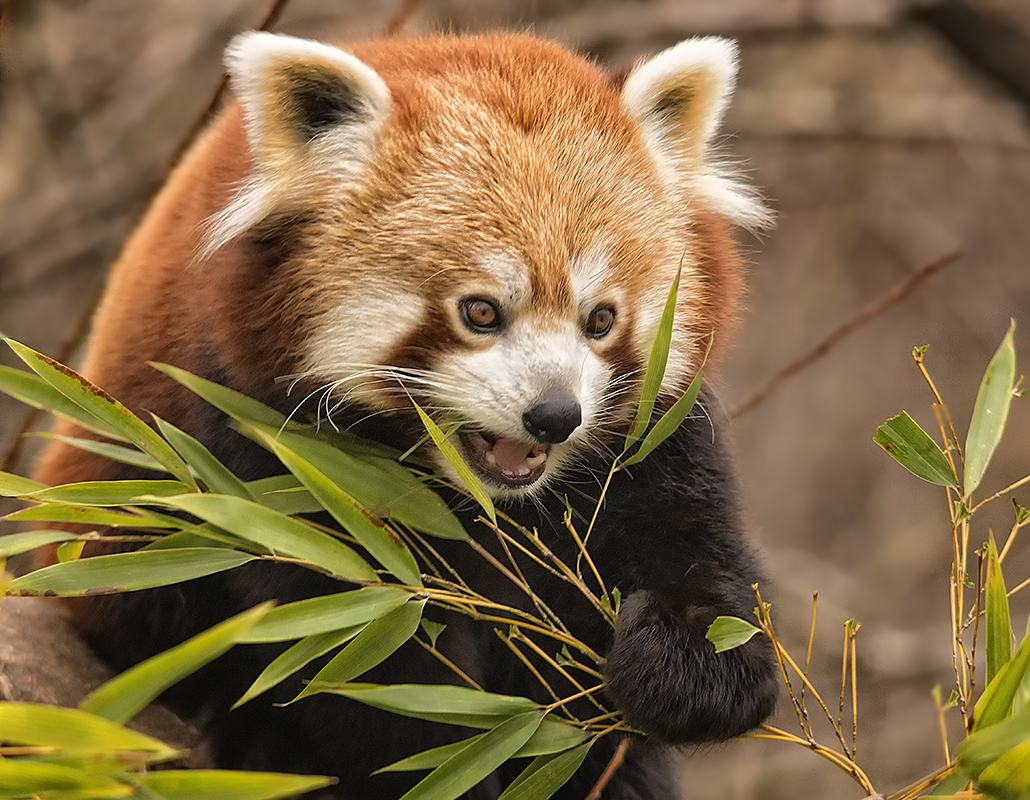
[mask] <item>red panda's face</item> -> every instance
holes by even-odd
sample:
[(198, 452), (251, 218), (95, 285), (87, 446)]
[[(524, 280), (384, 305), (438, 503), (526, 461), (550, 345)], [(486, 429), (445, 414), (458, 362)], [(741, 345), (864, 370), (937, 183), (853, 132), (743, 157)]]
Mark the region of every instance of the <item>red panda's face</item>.
[(680, 299), (664, 390), (677, 395), (694, 374), (711, 326), (704, 305), (711, 292), (689, 207), (759, 223), (763, 211), (748, 195), (703, 158), (733, 74), (732, 46), (716, 39), (685, 43), (633, 72), (620, 94), (594, 67), (555, 48), (529, 39), (449, 40), (381, 45), (355, 57), (329, 46), (256, 33), (238, 41), (230, 52), (230, 66), (245, 109), (255, 168), (250, 184), (214, 223), (211, 246), (218, 246), (275, 213), (307, 219), (292, 251), (290, 268), (307, 299), (299, 372), (328, 409), (339, 403), (377, 413), (414, 415), (412, 399), (439, 422), (461, 425), (454, 440), (463, 457), (495, 496), (531, 494), (586, 452), (612, 446), (631, 417), (668, 288), (682, 267)]

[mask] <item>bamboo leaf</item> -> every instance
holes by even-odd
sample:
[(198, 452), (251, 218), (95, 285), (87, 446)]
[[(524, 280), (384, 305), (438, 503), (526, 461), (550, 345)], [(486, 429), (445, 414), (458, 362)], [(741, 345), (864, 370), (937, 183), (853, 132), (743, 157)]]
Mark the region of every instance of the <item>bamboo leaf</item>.
[(50, 433), (36, 433), (38, 437), (55, 441), (59, 441), (81, 450), (95, 454), (114, 461), (154, 471), (166, 471), (162, 465), (146, 453), (118, 444)]
[(475, 738), (466, 746), (433, 771), (402, 797), (402, 800), (453, 800), (479, 783), (510, 758), (527, 742), (541, 722), (543, 711), (531, 711), (510, 718), (488, 732)]
[(256, 503), (228, 495), (196, 494), (164, 499), (166, 503), (214, 524), (248, 541), (253, 541), (274, 552), (306, 561), (341, 578), (362, 582), (375, 582), (379, 580), (375, 572), (352, 548), (298, 520), (280, 514)]
[(491, 521), (496, 525), (496, 512), (491, 498), (482, 483), (465, 462), (447, 436), (436, 423), (409, 395), (411, 401), (430, 437), (440, 452), (455, 471), (462, 483), (472, 496), (486, 512)]
[(989, 796), (1001, 800), (1025, 800), (1030, 794), (1030, 733), (1025, 740), (1004, 753), (982, 770), (977, 780), (978, 787)]
[(412, 600), (386, 613), (370, 622), (350, 643), (316, 674), (309, 685), (302, 690), (297, 699), (324, 691), (331, 685), (344, 684), (361, 675), (390, 656), (412, 637), (418, 629), (425, 602)]
[(286, 417), (277, 411), (237, 391), (197, 376), (179, 368), (167, 364), (151, 363), (153, 367), (167, 375), (234, 419), (241, 419), (273, 427), (278, 429), (287, 423)]
[(49, 800), (76, 800), (90, 798), (107, 798), (128, 797), (133, 794), (133, 788), (111, 777), (56, 763), (47, 763), (25, 759), (0, 759), (0, 798), (45, 798)]
[(78, 538), (75, 534), (65, 531), (57, 531), (37, 530), (24, 533), (17, 533), (0, 536), (0, 560), (6, 559), (19, 554), (24, 553), (49, 544), (74, 540)]
[[(686, 391), (646, 434), (638, 450), (631, 456), (623, 462), (623, 466), (630, 466), (644, 460), (655, 448), (675, 432), (686, 419), (694, 407), (702, 382), (703, 363)], [(705, 355), (706, 360), (711, 347), (711, 339)]]
[(45, 484), (7, 472), (0, 472), (0, 497), (15, 497), (48, 488)]
[(156, 739), (124, 728), (103, 718), (75, 709), (67, 709), (29, 703), (3, 702), (0, 706), (0, 730), (6, 743), (32, 746), (51, 747), (83, 755), (113, 753), (148, 753), (151, 760), (164, 760), (176, 755), (176, 751)]
[(975, 706), (973, 731), (980, 731), (995, 725), (1011, 715), (1014, 700), (1030, 667), (1030, 635), (1023, 640), (1015, 655), (999, 669), (993, 680), (989, 682)]
[(314, 466), (331, 480), (368, 508), (378, 513), (380, 508), (387, 509), (390, 516), (411, 527), (439, 537), (463, 540), (468, 536), (460, 523), (438, 495), (415, 478), (408, 469), (397, 462), (390, 448), (338, 432), (327, 432), (320, 435), (287, 420), (278, 412), (240, 393), (168, 365), (154, 364), (161, 370), (246, 427), (272, 435)]
[(339, 593), (306, 599), (278, 607), (266, 614), (241, 640), (248, 643), (271, 642), (293, 640), (363, 624), (383, 615), (405, 604), (412, 595), (401, 588), (384, 587), (366, 587)]
[[(516, 758), (531, 757), (559, 753), (581, 745), (588, 736), (585, 731), (565, 721), (548, 714), (528, 742), (515, 754)], [(471, 738), (430, 749), (413, 755), (377, 770), (377, 772), (391, 772), (416, 771), (435, 768), (443, 763), (477, 737)]]
[(988, 728), (983, 728), (974, 732), (956, 748), (955, 759), (960, 771), (977, 781), (982, 772), (1006, 752), (1030, 740), (1030, 713), (1023, 713), (1000, 722)]
[(39, 502), (89, 506), (112, 507), (117, 506), (147, 504), (145, 499), (151, 497), (169, 497), (191, 493), (195, 490), (188, 485), (176, 480), (116, 480), (114, 481), (88, 481), (46, 488), (29, 494), (25, 498)]
[(670, 288), (645, 372), (641, 395), (636, 414), (623, 448), (623, 453), (636, 443), (649, 423), (664, 377), (670, 351), (676, 305), (682, 270), (680, 266)]
[(336, 779), (320, 776), (294, 775), (271, 773), (212, 770), (159, 770), (146, 773), (145, 786), (164, 800), (276, 800), (280, 798), (291, 798), (332, 784)]
[(249, 500), (257, 501), (256, 497), (247, 486), (211, 454), (210, 450), (198, 440), (175, 426), (155, 416), (155, 421), (161, 433), (195, 472), (210, 492), (237, 496)]
[(978, 487), (1000, 440), (1007, 420), (1015, 379), (1014, 320), (988, 366), (979, 389), (966, 441), (964, 478), (963, 483), (964, 491), (967, 496)]
[(527, 698), (499, 695), (459, 686), (415, 684), (398, 684), (383, 686), (369, 684), (349, 683), (333, 688), (329, 691), (390, 712), (426, 720), (478, 728), (492, 728), (505, 719), (518, 714), (538, 709), (537, 705)]
[(102, 423), (163, 465), (172, 475), (195, 490), (196, 485), (185, 463), (160, 436), (119, 402), (97, 386), (63, 365), (27, 347), (9, 339), (4, 339), (23, 361), (44, 380), (72, 401), (94, 416)]
[(240, 699), (233, 704), (234, 709), (264, 693), (295, 673), (313, 660), (322, 656), (352, 639), (364, 628), (365, 623), (353, 627), (316, 634), (303, 638), (278, 656), (266, 667)]
[(938, 485), (952, 488), (958, 491), (958, 485), (947, 458), (938, 446), (905, 411), (879, 426), (874, 441), (903, 466), (919, 478)]
[(101, 527), (132, 527), (138, 529), (166, 529), (180, 527), (174, 523), (159, 516), (151, 517), (140, 514), (113, 510), (102, 507), (77, 505), (61, 503), (48, 503), (34, 506), (13, 513), (4, 518), (11, 521), (35, 521), (62, 522)]
[(256, 431), (264, 443), (302, 483), (315, 498), (382, 566), (407, 585), (421, 586), (420, 570), (410, 550), (397, 533), (389, 528), (384, 521), (371, 512), (289, 447), (260, 431)]
[(424, 484), (406, 467), (393, 460), (367, 454), (358, 457), (331, 444), (298, 431), (288, 430), (277, 431), (267, 427), (244, 423), (243, 432), (268, 447), (269, 438), (289, 449), (320, 472), (334, 484), (378, 516), (392, 518), (407, 526), (442, 538), (465, 540), (468, 536), (461, 524), (440, 496)]
[(715, 647), (715, 652), (719, 653), (733, 649), (746, 643), (756, 634), (761, 632), (761, 629), (740, 618), (727, 616), (718, 616), (707, 629), (706, 637)]
[(71, 400), (37, 375), (29, 372), (0, 365), (0, 390), (17, 400), (38, 409), (47, 411), (93, 432), (109, 438), (125, 441), (124, 437), (112, 430), (93, 415)]
[(502, 794), (498, 800), (547, 800), (574, 775), (585, 759), (593, 743), (587, 742), (576, 747), (557, 754), (539, 756), (530, 764)]
[(177, 583), (234, 568), (253, 560), (253, 556), (235, 551), (212, 548), (183, 548), (171, 550), (143, 551), (96, 556), (46, 567), (14, 579), (8, 586), (8, 593), (16, 596), (35, 595), (70, 596), (131, 591)]
[(191, 638), (185, 642), (144, 661), (99, 687), (83, 700), (79, 709), (120, 724), (124, 723), (141, 711), (165, 690), (224, 653), (235, 644), (274, 606), (268, 601), (231, 618)]
[(989, 532), (986, 592), (986, 628), (987, 682), (990, 683), (1001, 668), (1011, 657), (1011, 626), (1008, 600), (993, 532)]

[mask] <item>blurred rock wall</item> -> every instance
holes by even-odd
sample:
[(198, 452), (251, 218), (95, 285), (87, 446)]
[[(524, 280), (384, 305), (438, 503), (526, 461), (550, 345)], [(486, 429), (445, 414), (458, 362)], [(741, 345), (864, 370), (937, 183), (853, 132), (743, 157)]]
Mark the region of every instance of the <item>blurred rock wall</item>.
[[(963, 435), (981, 374), (1012, 318), (1017, 319), (1017, 353), (1030, 364), (1030, 129), (1026, 96), (1005, 69), (1004, 46), (983, 48), (983, 41), (1030, 41), (1030, 13), (1024, 0), (994, 0), (951, 5), (1000, 27), (943, 24), (933, 4), (886, 0), (640, 0), (569, 0), (549, 2), (423, 0), (407, 23), (406, 32), (526, 27), (620, 67), (690, 35), (719, 32), (740, 39), (743, 59), (739, 89), (727, 125), (726, 149), (740, 158), (779, 216), (776, 230), (744, 241), (754, 263), (747, 313), (719, 381), (727, 409), (846, 319), (924, 264), (959, 248), (962, 258), (904, 302), (859, 331), (734, 424), (752, 524), (766, 554), (780, 636), (801, 656), (808, 638), (812, 591), (821, 592), (812, 673), (835, 709), (839, 688), (844, 619), (859, 620), (859, 760), (881, 791), (901, 787), (942, 763), (930, 688), (952, 684), (947, 591), (952, 542), (943, 492), (902, 472), (870, 441), (878, 424), (905, 408), (927, 428), (934, 428), (930, 393), (911, 362), (912, 346), (930, 344), (925, 360)], [(260, 23), (267, 6), (254, 0), (52, 0), (48, 4), (14, 0), (0, 38), (0, 330), (47, 353), (73, 358), (108, 264), (218, 83), (220, 53), (233, 33)], [(746, 740), (684, 760), (684, 798), (862, 797), (860, 789), (802, 747)], [(289, 2), (277, 30), (330, 40), (377, 36), (399, 12), (401, 2)], [(1007, 436), (983, 485), (990, 492), (1030, 472), (1030, 412), (1026, 401), (1014, 404)], [(0, 396), (0, 458), (15, 447), (26, 419), (22, 407)], [(1003, 502), (976, 515), (973, 541), (1008, 535), (1012, 511)], [(1010, 585), (1027, 578), (1030, 548), (1018, 541), (1006, 563)], [(786, 700), (775, 724), (794, 731), (797, 724)], [(1013, 626), (1019, 629), (1029, 607), (1021, 597)], [(1030, 486), (1016, 494), (1030, 507)]]

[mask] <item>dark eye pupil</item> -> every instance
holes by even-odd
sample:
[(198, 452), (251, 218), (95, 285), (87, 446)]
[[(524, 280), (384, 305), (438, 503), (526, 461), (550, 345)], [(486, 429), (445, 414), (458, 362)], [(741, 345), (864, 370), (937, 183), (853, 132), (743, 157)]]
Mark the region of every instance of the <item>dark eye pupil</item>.
[(599, 307), (592, 312), (588, 320), (587, 331), (588, 335), (595, 337), (599, 337), (603, 336), (609, 332), (613, 324), (615, 316), (615, 310), (609, 307)]
[(485, 330), (496, 328), (499, 323), (499, 313), (496, 307), (488, 300), (480, 299), (469, 299), (462, 304), (462, 312), (467, 324), (474, 330)]

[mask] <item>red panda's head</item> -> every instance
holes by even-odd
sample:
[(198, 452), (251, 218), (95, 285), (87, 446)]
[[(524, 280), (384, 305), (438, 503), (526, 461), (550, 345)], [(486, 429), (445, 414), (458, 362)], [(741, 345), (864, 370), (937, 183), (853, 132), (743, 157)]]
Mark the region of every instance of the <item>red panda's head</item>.
[(237, 37), (226, 59), (242, 105), (252, 160), (251, 174), (234, 199), (210, 224), (208, 252), (269, 226), (291, 226), (287, 271), (304, 308), (295, 330), (299, 380), (329, 408), (339, 404), (398, 415), (414, 414), (407, 392), (439, 421), (460, 421), (459, 449), (493, 495), (531, 494), (585, 452), (607, 446), (624, 429), (640, 392), (641, 379), (668, 290), (680, 265), (683, 272), (671, 356), (662, 390), (670, 397), (681, 393), (696, 371), (709, 336), (732, 312), (738, 278), (726, 221), (759, 227), (767, 214), (756, 198), (713, 161), (710, 149), (735, 78), (736, 52), (730, 41), (709, 38), (688, 40), (637, 66), (620, 87), (591, 64), (552, 45), (523, 36), (386, 41), (350, 51), (284, 36), (255, 33)]

